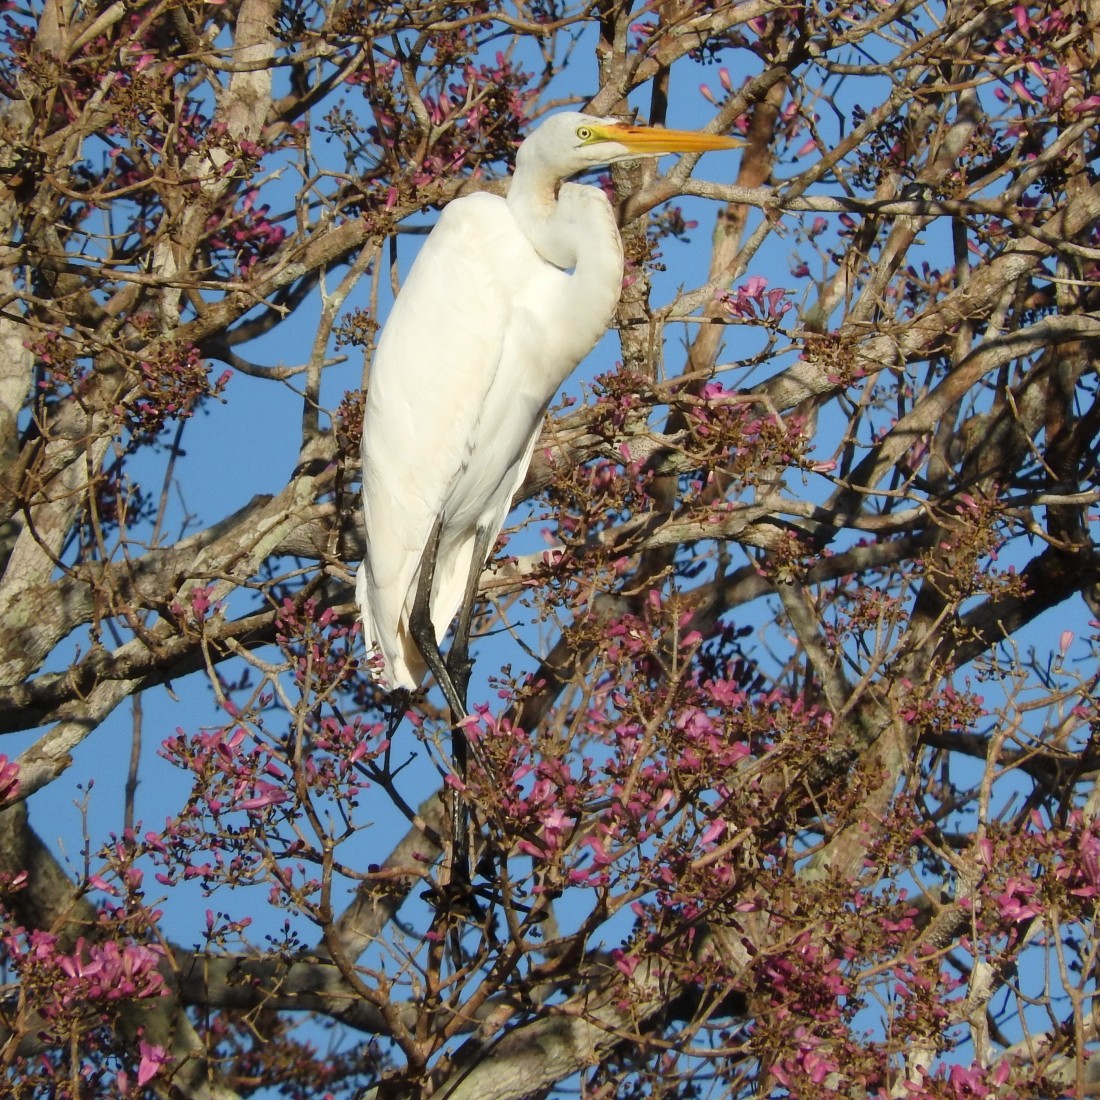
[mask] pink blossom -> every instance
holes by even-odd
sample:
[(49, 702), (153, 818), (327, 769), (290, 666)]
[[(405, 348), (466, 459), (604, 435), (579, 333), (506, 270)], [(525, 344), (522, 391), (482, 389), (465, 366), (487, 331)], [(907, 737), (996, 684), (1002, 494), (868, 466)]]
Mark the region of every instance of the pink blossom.
[(147, 1043), (144, 1039), (139, 1042), (140, 1062), (137, 1077), (139, 1087), (149, 1083), (158, 1073), (161, 1067), (169, 1064), (172, 1060), (169, 1054), (160, 1046)]
[(1038, 101), (1027, 89), (1020, 78), (1017, 78), (1012, 81), (1011, 86), (1013, 90), (1020, 99), (1030, 104), (1037, 104)]
[(1041, 906), (1029, 900), (1036, 892), (1036, 886), (1032, 881), (1015, 876), (1008, 879), (1002, 892), (994, 897), (1002, 918), (1014, 923), (1018, 923), (1033, 918), (1041, 912)]
[(791, 308), (791, 304), (784, 300), (790, 292), (777, 288), (767, 292), (768, 280), (762, 276), (753, 275), (734, 292), (719, 295), (719, 299), (733, 316), (751, 319), (760, 319), (776, 321)]
[(236, 803), (237, 809), (248, 810), (255, 810), (286, 801), (290, 796), (285, 790), (262, 781), (257, 781), (253, 788), (257, 793)]
[(640, 961), (639, 955), (633, 954), (628, 954), (618, 947), (612, 951), (612, 958), (617, 968), (628, 978), (632, 977), (638, 966)]
[(12, 761), (5, 754), (0, 754), (0, 806), (14, 801), (19, 797), (20, 785), (19, 779), (20, 769), (18, 764)]

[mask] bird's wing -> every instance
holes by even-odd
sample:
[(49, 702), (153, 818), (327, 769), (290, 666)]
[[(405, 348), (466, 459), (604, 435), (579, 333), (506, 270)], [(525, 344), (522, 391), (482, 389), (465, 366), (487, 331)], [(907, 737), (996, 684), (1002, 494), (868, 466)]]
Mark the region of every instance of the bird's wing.
[(507, 302), (499, 363), (485, 395), (472, 438), (476, 441), (447, 497), (447, 522), (437, 562), (432, 620), (438, 625), (450, 619), (462, 596), (474, 552), (473, 531), (478, 527), (495, 535), (504, 523), (513, 495), (524, 478), (548, 405), (568, 375), (604, 333), (620, 296), (622, 273), (622, 243), (609, 203), (601, 191), (592, 187), (562, 183), (551, 218), (564, 238), (581, 239), (584, 260), (570, 273), (538, 257), (511, 267), (503, 294)]
[[(423, 675), (423, 662), (415, 645), (407, 635), (407, 614), (413, 599), (422, 556), (432, 528), (469, 459), (488, 394), (500, 364), (512, 295), (532, 264), (542, 264), (523, 235), (518, 231), (503, 199), (479, 193), (450, 203), (422, 248), (398, 296), (382, 334), (369, 376), (363, 435), (363, 497), (369, 547), (359, 588), (366, 626), (385, 657), (384, 677), (394, 686), (416, 687)], [(434, 623), (441, 634), (448, 626), (458, 605), (434, 615), (447, 621)]]

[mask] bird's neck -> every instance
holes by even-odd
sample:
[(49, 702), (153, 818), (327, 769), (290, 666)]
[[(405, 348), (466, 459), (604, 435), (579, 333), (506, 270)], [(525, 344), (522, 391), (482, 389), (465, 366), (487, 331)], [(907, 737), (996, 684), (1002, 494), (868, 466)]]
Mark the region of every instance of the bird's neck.
[(515, 221), (542, 259), (565, 271), (580, 271), (581, 267), (603, 266), (607, 263), (619, 264), (620, 238), (611, 207), (600, 188), (564, 182), (539, 162), (518, 165), (508, 193), (508, 202)]
[(539, 170), (539, 166), (525, 167), (521, 165), (517, 169), (510, 186), (507, 198), (511, 212), (517, 224), (542, 259), (564, 270), (574, 269), (578, 261), (578, 246), (581, 242), (577, 241), (568, 220), (559, 216), (558, 193), (561, 183), (551, 174)]
[(623, 273), (622, 242), (610, 204), (600, 188), (562, 182), (551, 175), (540, 175), (535, 167), (517, 171), (508, 194), (509, 207), (518, 227), (544, 261), (570, 275), (560, 289), (563, 316), (570, 318), (573, 363), (579, 360), (603, 334), (619, 300)]

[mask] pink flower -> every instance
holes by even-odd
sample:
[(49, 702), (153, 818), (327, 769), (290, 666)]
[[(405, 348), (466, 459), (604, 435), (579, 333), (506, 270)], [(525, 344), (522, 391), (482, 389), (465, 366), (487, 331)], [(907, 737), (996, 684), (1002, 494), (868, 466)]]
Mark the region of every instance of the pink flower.
[(15, 801), (18, 797), (20, 788), (19, 778), (20, 770), (19, 765), (11, 761), (5, 754), (0, 754), (0, 805)]
[(287, 800), (289, 796), (285, 790), (263, 781), (257, 781), (254, 786), (255, 794), (251, 797), (236, 803), (236, 807), (247, 811), (261, 809), (267, 806), (277, 804)]
[(612, 951), (612, 957), (617, 968), (628, 978), (632, 977), (640, 961), (639, 956), (632, 954), (626, 954), (621, 948), (617, 948)]
[(751, 319), (779, 320), (791, 307), (790, 303), (784, 300), (789, 292), (779, 288), (767, 292), (768, 280), (761, 276), (753, 275), (734, 292), (720, 295), (719, 299), (733, 316)]
[(1028, 899), (1037, 891), (1034, 882), (1015, 876), (1006, 882), (1004, 891), (994, 897), (1002, 918), (1015, 923), (1022, 922), (1038, 915), (1041, 911), (1041, 907)]
[(143, 1086), (153, 1079), (159, 1071), (160, 1067), (170, 1063), (172, 1059), (162, 1047), (142, 1041), (139, 1042), (140, 1062), (137, 1077), (138, 1086)]
[(1037, 104), (1037, 100), (1027, 89), (1021, 79), (1017, 78), (1010, 83), (1012, 88), (1020, 99), (1030, 104)]

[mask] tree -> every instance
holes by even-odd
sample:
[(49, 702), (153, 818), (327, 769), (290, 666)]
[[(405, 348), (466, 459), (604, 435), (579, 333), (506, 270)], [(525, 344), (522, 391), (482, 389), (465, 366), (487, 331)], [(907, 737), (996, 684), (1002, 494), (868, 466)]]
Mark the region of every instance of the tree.
[[(4, 7), (0, 123), (0, 662), (0, 726), (12, 746), (0, 760), (1, 1054), (10, 1095), (74, 1097), (433, 1096), (1036, 1097), (1090, 1095), (1100, 858), (1097, 656), (1100, 204), (1096, 6), (890, 3), (445, 4), (14, 0)], [(550, 418), (516, 508), (517, 526), (552, 532), (549, 550), (520, 533), (482, 576), (476, 756), (466, 790), (484, 860), (481, 907), (462, 911), (441, 902), (448, 715), (428, 693), (401, 720), (369, 676), (349, 584), (363, 544), (356, 499), (359, 374), (418, 229), (460, 192), (503, 187), (516, 141), (544, 111), (564, 104), (740, 133), (748, 142), (733, 185), (717, 161), (616, 169), (612, 178), (630, 264), (616, 327), (617, 353)], [(45, 807), (59, 790), (88, 810), (86, 834), (60, 847)], [(287, 462), (285, 483), (270, 494), (243, 459), (252, 449)], [(204, 468), (201, 441), (214, 433), (239, 448), (230, 470)], [(91, 750), (98, 781), (125, 775), (115, 794), (84, 787)], [(105, 797), (118, 825), (96, 832)]]

